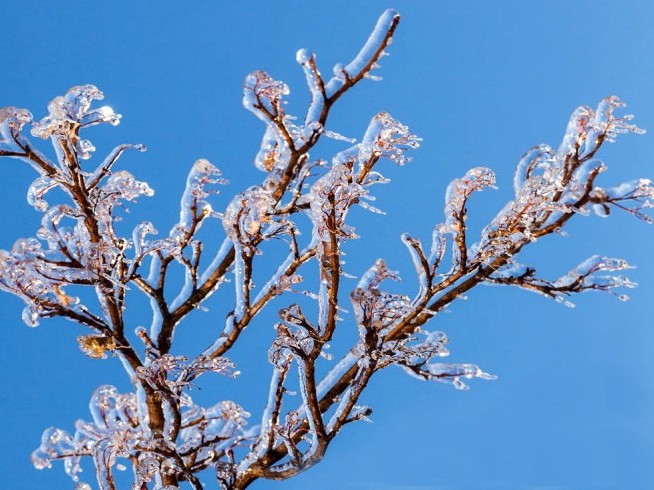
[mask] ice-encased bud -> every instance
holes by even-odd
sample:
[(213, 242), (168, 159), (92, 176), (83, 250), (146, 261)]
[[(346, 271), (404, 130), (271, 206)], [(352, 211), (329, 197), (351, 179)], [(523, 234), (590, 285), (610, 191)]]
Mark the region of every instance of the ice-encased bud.
[(314, 55), (311, 51), (305, 48), (300, 48), (296, 53), (296, 60), (298, 64), (303, 65), (310, 62), (313, 59)]
[(27, 110), (14, 107), (5, 107), (0, 109), (0, 136), (2, 136), (2, 141), (0, 141), (0, 148), (4, 145), (11, 147), (15, 145), (15, 140), (25, 124), (33, 122), (32, 114)]
[[(321, 235), (331, 231), (336, 232), (339, 237), (346, 238), (355, 238), (354, 228), (350, 226), (345, 222), (348, 212), (352, 205), (359, 204), (369, 193), (361, 184), (357, 183), (353, 171), (353, 166), (351, 162), (335, 164), (328, 172), (311, 186), (310, 191), (306, 197), (310, 205), (310, 216), (317, 232)], [(330, 220), (334, 221), (328, 226)]]
[(36, 469), (42, 469), (51, 467), (51, 463), (53, 459), (57, 459), (63, 456), (74, 454), (77, 448), (77, 444), (72, 435), (65, 431), (54, 427), (50, 427), (43, 432), (40, 447), (32, 453), (31, 458), (32, 462)]
[(261, 231), (264, 225), (270, 222), (269, 216), (274, 213), (275, 200), (267, 190), (258, 186), (253, 186), (242, 193), (235, 196), (227, 207), (223, 217), (223, 226), (228, 237), (235, 243), (239, 243), (246, 244)]
[(372, 156), (385, 157), (400, 165), (404, 165), (412, 160), (404, 154), (409, 149), (415, 149), (419, 147), (421, 139), (414, 134), (410, 132), (408, 126), (402, 124), (386, 112), (380, 112), (372, 118), (361, 142), (359, 146), (359, 163), (369, 160)]
[(265, 71), (259, 70), (248, 74), (245, 78), (243, 88), (243, 106), (265, 122), (269, 122), (270, 117), (264, 113), (266, 112), (271, 115), (276, 116), (282, 114), (282, 108), (281, 106), (282, 98), (290, 93), (288, 86), (283, 82), (272, 78)]
[(486, 188), (493, 188), (495, 183), (495, 175), (493, 171), (486, 167), (477, 167), (469, 170), (463, 177), (453, 180), (447, 187), (445, 198), (445, 207), (444, 211), (447, 229), (455, 232), (459, 231), (466, 201), (474, 191), (480, 191)]
[(61, 136), (71, 136), (68, 132), (77, 127), (83, 127), (107, 122), (113, 125), (118, 124), (121, 116), (115, 113), (110, 107), (104, 106), (90, 111), (90, 107), (93, 100), (101, 100), (105, 97), (102, 92), (93, 85), (73, 86), (64, 96), (55, 97), (48, 105), (49, 114), (33, 124), (31, 135), (45, 139), (54, 135)]
[(596, 111), (586, 106), (581, 106), (574, 111), (567, 126), (562, 142), (558, 150), (557, 154), (562, 158), (568, 155), (578, 158), (583, 158), (592, 153), (604, 141), (613, 142), (617, 134), (631, 132), (642, 135), (645, 131), (630, 123), (633, 115), (626, 115), (622, 117), (615, 117), (614, 110), (626, 106), (617, 96), (607, 96), (599, 103)]
[(183, 239), (190, 231), (194, 223), (199, 227), (202, 221), (205, 217), (215, 215), (210, 205), (205, 199), (211, 194), (218, 194), (220, 190), (209, 187), (215, 185), (227, 185), (229, 182), (221, 177), (222, 173), (218, 168), (205, 159), (197, 159), (187, 177), (185, 189), (182, 196), (180, 206), (180, 215), (179, 222), (171, 229), (170, 237), (179, 241)]
[(91, 158), (92, 154), (96, 149), (90, 141), (85, 139), (80, 139), (77, 143), (76, 148), (78, 155), (81, 159), (87, 160)]
[(49, 454), (45, 451), (41, 449), (37, 449), (31, 453), (30, 459), (35, 469), (40, 470), (52, 467), (52, 460)]
[(268, 124), (264, 133), (261, 144), (254, 161), (256, 168), (264, 172), (269, 173), (282, 162), (285, 162), (288, 151), (288, 146), (286, 142), (279, 132), (278, 128), (271, 124)]
[(21, 318), (25, 324), (29, 327), (35, 327), (39, 326), (39, 313), (35, 305), (30, 304), (23, 309)]

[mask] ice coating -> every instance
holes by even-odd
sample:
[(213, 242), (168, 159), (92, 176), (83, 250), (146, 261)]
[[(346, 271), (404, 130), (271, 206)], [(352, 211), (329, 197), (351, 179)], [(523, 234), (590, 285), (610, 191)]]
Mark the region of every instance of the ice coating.
[(335, 76), (327, 83), (325, 89), (328, 97), (338, 92), (350, 78), (360, 74), (362, 76), (370, 71), (365, 68), (372, 65), (386, 46), (391, 43), (392, 33), (399, 20), (399, 16), (398, 12), (392, 9), (387, 9), (379, 18), (372, 32), (364, 45), (353, 59), (345, 66), (340, 65), (334, 68), (334, 72)]
[[(623, 275), (627, 262), (596, 255), (554, 280), (540, 278), (536, 268), (515, 260), (523, 247), (549, 234), (557, 234), (570, 218), (593, 211), (603, 217), (620, 208), (646, 221), (654, 198), (652, 183), (646, 179), (599, 187), (596, 182), (607, 166), (595, 156), (600, 146), (624, 132), (642, 133), (627, 116), (616, 115), (623, 104), (617, 97), (607, 97), (594, 109), (584, 106), (574, 112), (558, 150), (544, 144), (532, 148), (519, 160), (513, 182), (515, 196), (483, 230), (479, 242), (470, 246), (466, 221), (471, 194), (495, 185), (493, 171), (478, 166), (452, 182), (447, 190), (444, 222), (431, 225), (431, 247), (417, 238), (424, 229), (401, 235), (418, 277), (418, 287), (393, 291), (387, 279), (400, 280), (381, 258), (366, 272), (344, 262), (345, 242), (356, 237), (350, 209), (356, 204), (376, 213), (370, 186), (389, 182), (377, 168), (388, 160), (403, 166), (421, 140), (386, 111), (375, 114), (358, 142), (327, 125), (329, 110), (343, 94), (361, 80), (374, 80), (400, 17), (390, 9), (381, 16), (371, 36), (352, 61), (336, 65), (332, 79), (323, 78), (314, 53), (302, 48), (296, 55), (311, 97), (305, 114), (287, 114), (288, 85), (259, 70), (244, 78), (243, 106), (266, 124), (254, 164), (266, 174), (263, 183), (238, 192), (221, 216), (208, 201), (224, 181), (218, 169), (205, 158), (192, 164), (180, 202), (179, 218), (167, 234), (157, 239), (155, 224), (139, 219), (125, 227), (119, 223), (128, 205), (154, 192), (147, 183), (115, 164), (128, 149), (144, 151), (143, 145), (121, 144), (102, 158), (84, 134), (85, 127), (102, 123), (117, 124), (120, 118), (110, 107), (92, 107), (103, 95), (94, 85), (76, 86), (50, 103), (47, 116), (33, 124), (30, 112), (19, 108), (0, 109), (0, 155), (27, 161), (39, 174), (28, 190), (28, 203), (43, 214), (36, 238), (20, 238), (10, 251), (0, 251), (0, 287), (25, 300), (24, 321), (33, 327), (46, 317), (64, 317), (86, 328), (77, 340), (83, 356), (122, 364), (134, 389), (126, 394), (107, 384), (96, 389), (90, 404), (91, 421), (77, 420), (74, 433), (48, 428), (32, 459), (37, 468), (46, 468), (59, 459), (79, 490), (90, 490), (90, 485), (78, 480), (81, 457), (94, 460), (100, 489), (115, 489), (114, 473), (132, 464), (135, 489), (173, 490), (186, 486), (202, 489), (197, 473), (213, 468), (221, 489), (242, 488), (256, 478), (285, 479), (320, 461), (331, 440), (348, 423), (368, 419), (372, 410), (361, 394), (374, 374), (393, 365), (420, 379), (444, 382), (465, 390), (467, 378), (494, 379), (474, 363), (441, 362), (450, 353), (446, 333), (426, 330), (424, 325), (479, 283), (518, 286), (571, 306), (570, 295), (591, 290), (604, 291), (626, 300), (620, 289), (636, 285)], [(255, 336), (264, 328), (257, 315), (270, 306), (279, 308), (279, 318), (268, 352), (270, 384), (259, 425), (249, 426), (250, 414), (236, 402), (210, 396), (205, 407), (191, 398), (196, 379), (208, 372), (237, 377), (236, 368), (226, 355), (248, 326)], [(235, 303), (218, 300), (209, 322), (224, 318), (201, 354), (187, 357), (174, 349), (175, 329), (233, 274)], [(128, 305), (134, 294), (144, 294), (152, 309), (150, 329), (133, 323)], [(358, 333), (341, 360), (333, 363), (329, 345), (336, 333), (356, 326)], [(50, 140), (55, 150), (52, 161), (32, 147), (25, 128), (32, 124), (32, 135)], [(196, 233), (208, 217), (220, 217), (223, 230), (203, 226), (203, 234), (219, 240), (215, 246)], [(335, 154), (323, 155), (317, 141), (324, 136), (342, 147)], [(269, 251), (281, 243), (283, 256), (261, 275), (261, 262), (276, 259)], [(318, 283), (302, 280), (308, 267), (317, 269)], [(342, 307), (349, 289), (352, 315)], [(348, 271), (362, 275), (353, 289)], [(309, 240), (299, 233), (311, 229)]]
[(590, 257), (561, 277), (553, 281), (537, 277), (537, 269), (517, 263), (511, 263), (497, 270), (489, 277), (489, 281), (496, 284), (515, 285), (553, 299), (558, 302), (570, 307), (576, 306), (568, 299), (571, 294), (593, 290), (606, 292), (625, 302), (630, 298), (625, 294), (615, 292), (620, 288), (633, 288), (638, 285), (622, 275), (604, 274), (632, 268), (623, 259), (610, 258), (599, 255), (595, 255)]
[(646, 212), (654, 206), (654, 187), (649, 179), (637, 179), (609, 188), (596, 187), (592, 190), (590, 202), (593, 203), (593, 209), (598, 216), (607, 217), (610, 213), (611, 205), (616, 206), (651, 224), (652, 219)]
[[(451, 384), (457, 389), (464, 390), (468, 390), (468, 385), (461, 380), (463, 379), (477, 378), (491, 380), (496, 379), (496, 376), (484, 372), (476, 364), (456, 364), (435, 363), (428, 364), (416, 376), (420, 378), (438, 381)], [(413, 375), (416, 371), (409, 369), (406, 371)]]
[(134, 425), (136, 421), (136, 408), (134, 398), (128, 395), (120, 395), (114, 387), (105, 385), (98, 388), (91, 397), (90, 408), (93, 418), (91, 423), (79, 420), (75, 423), (76, 431), (74, 437), (61, 429), (52, 428), (45, 431), (39, 448), (32, 453), (32, 462), (37, 469), (50, 467), (52, 460), (63, 459), (68, 474), (74, 481), (78, 481), (79, 463), (80, 456), (93, 456), (98, 466), (98, 481), (101, 488), (111, 488), (110, 484), (112, 480), (111, 469), (118, 457), (127, 457), (140, 441), (140, 435)]
[(101, 100), (105, 97), (102, 92), (93, 85), (73, 86), (65, 95), (54, 98), (48, 105), (48, 115), (32, 125), (32, 135), (44, 139), (54, 136), (65, 137), (70, 135), (71, 127), (84, 127), (107, 122), (116, 126), (120, 121), (121, 116), (117, 114), (109, 107), (105, 106), (95, 109), (91, 109), (92, 100)]
[(248, 189), (234, 198), (228, 206), (224, 214), (223, 221), (223, 226), (228, 237), (235, 243), (240, 243), (245, 245), (251, 242), (260, 232), (270, 220), (269, 218), (274, 212), (274, 201), (269, 191), (261, 187), (254, 186)]
[(445, 224), (449, 230), (455, 232), (461, 229), (463, 217), (465, 212), (465, 205), (468, 199), (473, 192), (482, 190), (489, 187), (493, 188), (495, 181), (495, 175), (493, 171), (486, 167), (477, 167), (468, 171), (462, 178), (453, 180), (447, 188), (445, 196), (445, 207), (444, 211), (445, 219)]
[(613, 206), (626, 210), (642, 220), (649, 221), (649, 217), (644, 211), (652, 205), (652, 188), (647, 180), (643, 179), (607, 189), (597, 186), (594, 181), (608, 167), (594, 156), (604, 141), (613, 141), (617, 134), (631, 132), (642, 135), (642, 130), (630, 122), (634, 116), (616, 117), (615, 110), (625, 106), (617, 97), (611, 96), (601, 100), (596, 111), (586, 106), (579, 107), (572, 114), (559, 149), (555, 153), (548, 145), (539, 145), (529, 150), (518, 163), (514, 180), (515, 200), (511, 201), (482, 232), (482, 240), (471, 249), (477, 254), (476, 261), (487, 261), (520, 247), (526, 243), (536, 239), (544, 230), (548, 230), (567, 220), (571, 213), (587, 215), (591, 209), (600, 216), (607, 216)]
[(265, 122), (269, 121), (265, 115), (266, 111), (272, 114), (279, 116), (283, 114), (283, 106), (282, 108), (283, 97), (290, 93), (288, 86), (283, 82), (274, 79), (264, 71), (259, 70), (247, 75), (244, 82), (243, 103), (244, 107), (252, 112)]
[(14, 149), (18, 146), (18, 141), (23, 126), (32, 122), (33, 118), (31, 113), (27, 110), (13, 107), (0, 108), (0, 134), (2, 137), (0, 144), (0, 149), (7, 151)]
[[(38, 469), (50, 468), (53, 461), (63, 459), (67, 474), (78, 483), (78, 474), (81, 470), (79, 463), (82, 456), (92, 456), (96, 464), (98, 482), (101, 489), (113, 489), (113, 471), (120, 468), (119, 460), (132, 458), (136, 461), (135, 474), (135, 486), (151, 482), (160, 469), (166, 466), (174, 467), (179, 464), (166, 453), (167, 442), (161, 439), (153, 439), (139, 415), (137, 398), (132, 394), (120, 394), (114, 386), (104, 385), (97, 388), (91, 398), (89, 406), (93, 421), (76, 420), (74, 435), (53, 427), (43, 433), (41, 444), (31, 455), (32, 463)], [(181, 415), (182, 425), (188, 427), (180, 432), (179, 452), (191, 458), (204, 457), (209, 454), (224, 454), (248, 439), (244, 429), (250, 415), (233, 401), (223, 401), (207, 409), (201, 408), (188, 401)], [(177, 368), (178, 359), (168, 359), (158, 368), (150, 370), (152, 376)], [(217, 366), (220, 362), (211, 364), (211, 371)]]
[(624, 103), (616, 96), (609, 96), (600, 101), (595, 111), (589, 107), (585, 106), (579, 107), (573, 112), (561, 144), (557, 153), (561, 157), (572, 155), (585, 156), (591, 154), (603, 140), (613, 142), (618, 134), (632, 132), (638, 134), (644, 134), (643, 130), (629, 122), (633, 119), (633, 115), (627, 115), (620, 118), (614, 115), (615, 109), (625, 107)]
[(305, 117), (305, 125), (315, 121), (320, 121), (326, 95), (324, 83), (321, 75), (317, 67), (315, 54), (311, 53), (308, 49), (302, 48), (296, 52), (296, 61), (302, 68), (305, 74), (306, 81), (311, 97), (311, 101)]
[(199, 226), (203, 219), (213, 213), (211, 206), (205, 199), (212, 193), (218, 193), (218, 190), (208, 187), (216, 184), (225, 185), (229, 182), (224, 179), (220, 178), (222, 174), (220, 170), (205, 159), (198, 159), (194, 164), (187, 178), (186, 185), (182, 197), (180, 207), (180, 216), (178, 224), (171, 231), (170, 236), (179, 240), (184, 235), (188, 234), (193, 226)]
[(57, 182), (48, 176), (41, 176), (32, 183), (29, 188), (27, 198), (28, 203), (38, 210), (43, 212), (47, 210), (49, 206), (47, 202), (43, 198), (46, 193), (57, 186)]
[(412, 160), (406, 156), (406, 150), (418, 148), (421, 140), (414, 134), (410, 132), (408, 126), (402, 124), (386, 112), (381, 112), (373, 117), (361, 142), (359, 160), (368, 160), (373, 156), (384, 157), (389, 159), (399, 165), (404, 165)]
[[(344, 164), (336, 164), (328, 173), (312, 185), (309, 195), (311, 215), (317, 234), (322, 235), (330, 230), (335, 230), (338, 235), (344, 237), (354, 237), (354, 229), (344, 222), (350, 207), (356, 203), (367, 194), (366, 190), (353, 179), (353, 172), (352, 165)], [(327, 227), (330, 220), (334, 222)]]
[(514, 189), (516, 196), (518, 196), (530, 177), (537, 172), (550, 167), (558, 165), (555, 152), (547, 145), (539, 145), (530, 149), (522, 156), (517, 165), (514, 178)]
[(121, 144), (116, 147), (109, 153), (98, 167), (88, 178), (88, 184), (90, 188), (95, 187), (104, 177), (108, 175), (112, 167), (127, 149), (134, 149), (141, 152), (146, 151), (146, 147), (141, 144)]

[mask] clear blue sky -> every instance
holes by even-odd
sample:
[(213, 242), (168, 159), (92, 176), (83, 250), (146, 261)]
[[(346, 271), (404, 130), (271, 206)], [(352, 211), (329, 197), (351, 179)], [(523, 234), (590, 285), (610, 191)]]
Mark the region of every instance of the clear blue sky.
[[(648, 135), (623, 137), (600, 154), (610, 167), (601, 182), (608, 184), (654, 175), (654, 64), (652, 60), (654, 5), (650, 0), (460, 1), (268, 1), (240, 2), (42, 2), (4, 2), (0, 8), (0, 105), (25, 107), (42, 117), (47, 102), (74, 84), (94, 83), (104, 91), (108, 103), (125, 116), (120, 127), (92, 130), (99, 154), (119, 142), (143, 142), (150, 151), (128, 156), (120, 164), (151, 184), (158, 194), (131, 210), (137, 218), (152, 220), (161, 231), (173, 225), (185, 175), (195, 158), (204, 157), (219, 165), (232, 183), (215, 205), (224, 208), (228, 195), (262, 179), (251, 163), (264, 126), (240, 106), (242, 77), (261, 68), (292, 86), (291, 109), (303, 107), (307, 97), (294, 52), (304, 46), (316, 51), (323, 72), (354, 54), (385, 7), (396, 7), (403, 17), (388, 58), (383, 59), (382, 83), (364, 82), (342, 100), (330, 120), (332, 130), (360, 138), (370, 117), (380, 110), (388, 111), (425, 139), (412, 164), (400, 169), (387, 165), (382, 170), (394, 183), (376, 192), (386, 217), (356, 211), (352, 217), (362, 239), (348, 243), (347, 270), (359, 275), (379, 256), (404, 273), (404, 291), (412, 291), (412, 268), (398, 237), (403, 230), (427, 239), (434, 223), (442, 218), (442, 195), (449, 180), (482, 163), (496, 169), (500, 190), (477, 196), (470, 206), (472, 227), (479, 227), (510, 197), (513, 166), (523, 152), (539, 142), (557, 146), (569, 115), (577, 104), (595, 105), (604, 95), (615, 94), (627, 102)], [(289, 482), (257, 482), (257, 489), (363, 489), (654, 488), (654, 326), (651, 313), (654, 294), (653, 227), (618, 214), (607, 220), (593, 217), (574, 219), (567, 238), (544, 239), (526, 251), (524, 260), (554, 277), (595, 253), (621, 257), (638, 266), (630, 275), (640, 286), (626, 305), (600, 293), (576, 297), (577, 308), (572, 310), (523, 291), (495, 288), (477, 289), (434, 322), (451, 337), (452, 362), (475, 362), (500, 377), (497, 381), (473, 381), (470, 392), (459, 392), (445, 385), (417, 382), (395, 369), (381, 374), (361, 400), (374, 408), (373, 423), (347, 426), (321, 464)], [(74, 340), (82, 328), (62, 321), (46, 321), (35, 331), (20, 323), (21, 302), (5, 294), (0, 297), (1, 444), (0, 471), (3, 489), (66, 489), (72, 486), (61, 467), (37, 473), (27, 458), (49, 425), (70, 429), (76, 418), (88, 418), (87, 401), (95, 386), (109, 382), (125, 389), (128, 385), (117, 360), (93, 361), (80, 354)], [(244, 379), (205, 387), (199, 397), (208, 400), (233, 399), (259, 414), (270, 369), (265, 358), (274, 315), (272, 311), (246, 331), (247, 343), (234, 353)], [(24, 200), (33, 172), (9, 159), (2, 162), (0, 247), (9, 248), (17, 237), (33, 235), (40, 217)], [(179, 331), (179, 351), (203, 348), (227, 310), (216, 297), (209, 313), (197, 315)], [(134, 327), (147, 317), (134, 306)], [(219, 222), (208, 233), (222, 236)]]

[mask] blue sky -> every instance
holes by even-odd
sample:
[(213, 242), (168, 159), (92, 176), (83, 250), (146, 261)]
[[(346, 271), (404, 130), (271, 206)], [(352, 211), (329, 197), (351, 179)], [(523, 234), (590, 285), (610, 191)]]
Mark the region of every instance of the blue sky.
[[(175, 222), (184, 178), (194, 159), (205, 157), (217, 164), (232, 183), (215, 202), (222, 209), (230, 196), (263, 178), (252, 164), (264, 126), (240, 106), (242, 79), (251, 70), (263, 69), (291, 85), (290, 113), (308, 101), (302, 74), (294, 59), (297, 48), (314, 49), (323, 72), (354, 54), (385, 7), (397, 7), (403, 18), (388, 57), (382, 60), (382, 82), (364, 81), (335, 107), (328, 129), (359, 138), (376, 111), (387, 110), (425, 139), (412, 164), (400, 169), (387, 164), (381, 170), (394, 183), (375, 192), (385, 217), (357, 211), (351, 215), (361, 239), (347, 244), (347, 271), (359, 275), (379, 256), (404, 275), (403, 292), (412, 292), (412, 266), (398, 238), (403, 230), (426, 239), (434, 223), (442, 219), (443, 194), (449, 180), (482, 163), (496, 169), (500, 190), (477, 195), (469, 207), (473, 231), (483, 225), (510, 198), (513, 166), (523, 152), (537, 143), (558, 144), (570, 113), (579, 104), (595, 105), (604, 95), (620, 95), (648, 135), (622, 137), (599, 155), (610, 167), (601, 182), (608, 184), (654, 175), (654, 64), (652, 60), (654, 4), (647, 0), (466, 1), (306, 1), (194, 2), (184, 7), (178, 2), (70, 2), (57, 5), (47, 2), (6, 2), (1, 6), (0, 105), (27, 107), (40, 118), (48, 101), (74, 84), (93, 83), (105, 92), (107, 102), (125, 117), (119, 127), (91, 130), (99, 154), (120, 142), (143, 142), (150, 151), (128, 156), (120, 163), (155, 188), (157, 195), (131, 209), (135, 219), (149, 219), (164, 231)], [(574, 310), (525, 292), (500, 288), (477, 289), (432, 324), (451, 338), (452, 361), (477, 363), (500, 378), (495, 381), (473, 381), (468, 393), (444, 385), (419, 382), (391, 369), (372, 383), (362, 401), (374, 407), (373, 423), (347, 426), (319, 465), (287, 483), (259, 482), (251, 488), (292, 489), (646, 488), (654, 485), (654, 330), (650, 305), (654, 294), (653, 227), (618, 213), (607, 220), (593, 217), (574, 219), (567, 238), (550, 237), (526, 249), (524, 260), (554, 278), (594, 253), (622, 257), (637, 266), (630, 275), (640, 286), (626, 305), (606, 295), (590, 294), (574, 298)], [(20, 323), (21, 302), (5, 294), (0, 296), (2, 399), (0, 406), (3, 488), (72, 488), (61, 467), (37, 473), (27, 458), (49, 425), (70, 428), (76, 418), (88, 418), (87, 401), (96, 385), (110, 383), (126, 389), (129, 384), (116, 360), (93, 361), (80, 354), (74, 340), (82, 329), (62, 321), (46, 321), (35, 331)], [(263, 403), (270, 369), (265, 356), (275, 314), (273, 309), (247, 331), (245, 344), (233, 353), (244, 379), (206, 385), (199, 396), (208, 400), (232, 398), (257, 415)], [(25, 192), (34, 175), (25, 165), (6, 160), (0, 192), (0, 248), (9, 248), (17, 237), (33, 235), (41, 217), (25, 202)], [(180, 331), (178, 352), (201, 349), (223, 319), (229, 294), (212, 299), (211, 312), (195, 315)], [(326, 158), (337, 145), (320, 146), (312, 156)], [(218, 221), (205, 234), (218, 242), (222, 232)], [(138, 304), (133, 307), (134, 325), (147, 321)]]

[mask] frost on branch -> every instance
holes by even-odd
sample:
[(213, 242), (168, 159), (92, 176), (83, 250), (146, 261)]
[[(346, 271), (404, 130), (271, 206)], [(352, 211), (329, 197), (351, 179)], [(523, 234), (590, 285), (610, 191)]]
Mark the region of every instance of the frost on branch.
[[(373, 409), (360, 400), (369, 381), (380, 370), (396, 365), (417, 379), (444, 382), (465, 390), (468, 378), (495, 379), (473, 363), (441, 362), (449, 354), (447, 334), (424, 326), (479, 284), (513, 285), (570, 305), (570, 295), (596, 289), (627, 300), (617, 289), (635, 287), (621, 272), (629, 267), (625, 261), (595, 255), (555, 281), (538, 277), (535, 267), (520, 264), (517, 256), (523, 247), (547, 235), (559, 233), (573, 216), (595, 213), (605, 217), (618, 208), (648, 222), (654, 199), (654, 186), (646, 179), (599, 187), (595, 182), (608, 167), (596, 157), (601, 146), (625, 132), (641, 133), (628, 116), (615, 115), (624, 104), (616, 97), (606, 97), (595, 110), (584, 106), (574, 111), (558, 149), (542, 144), (529, 149), (519, 160), (513, 182), (514, 196), (482, 230), (477, 242), (471, 245), (467, 221), (474, 193), (495, 186), (495, 174), (487, 167), (474, 167), (447, 187), (443, 222), (432, 225), (430, 248), (408, 232), (401, 236), (419, 279), (415, 292), (386, 290), (387, 280), (400, 278), (379, 258), (349, 293), (352, 315), (342, 308), (346, 289), (343, 244), (356, 237), (350, 209), (357, 205), (378, 214), (372, 185), (389, 183), (378, 168), (388, 160), (400, 166), (412, 161), (408, 152), (418, 147), (421, 140), (386, 111), (373, 116), (359, 141), (340, 135), (326, 123), (332, 106), (359, 81), (380, 79), (376, 73), (400, 19), (394, 10), (383, 12), (367, 41), (351, 61), (335, 66), (333, 78), (324, 79), (314, 53), (302, 48), (295, 56), (307, 82), (311, 102), (302, 116), (287, 114), (288, 85), (259, 70), (244, 78), (243, 106), (266, 124), (254, 165), (267, 174), (261, 183), (237, 192), (221, 214), (209, 201), (226, 182), (216, 166), (199, 158), (190, 169), (181, 197), (179, 218), (166, 235), (158, 239), (155, 224), (145, 220), (126, 230), (120, 218), (140, 198), (154, 195), (149, 185), (115, 164), (127, 150), (145, 151), (141, 144), (120, 144), (93, 165), (94, 145), (82, 136), (86, 127), (102, 123), (117, 125), (121, 118), (109, 107), (92, 107), (103, 94), (92, 85), (74, 87), (48, 104), (48, 114), (36, 123), (27, 109), (0, 108), (0, 155), (29, 163), (38, 174), (28, 191), (27, 201), (42, 217), (36, 236), (18, 239), (10, 251), (0, 251), (0, 287), (25, 301), (24, 322), (33, 327), (44, 317), (64, 317), (87, 329), (76, 338), (82, 353), (95, 360), (120, 360), (134, 391), (122, 394), (110, 385), (99, 386), (90, 402), (92, 421), (76, 421), (74, 434), (55, 428), (47, 429), (31, 460), (37, 468), (46, 468), (59, 459), (79, 490), (91, 490), (91, 484), (79, 481), (81, 457), (93, 460), (100, 490), (116, 490), (114, 474), (132, 464), (135, 490), (204, 489), (199, 473), (209, 469), (222, 490), (245, 489), (257, 478), (287, 479), (321, 460), (335, 436), (349, 423), (369, 419)], [(217, 396), (203, 407), (189, 395), (199, 377), (211, 371), (236, 379), (238, 371), (227, 355), (247, 328), (266, 328), (257, 318), (276, 297), (281, 304), (275, 334), (267, 353), (271, 371), (270, 386), (257, 424), (248, 425), (251, 415), (236, 402)], [(173, 346), (177, 326), (234, 274), (235, 301), (209, 320), (226, 319), (209, 346), (191, 355), (177, 352)], [(134, 294), (142, 294), (151, 302), (152, 318), (150, 329), (135, 325), (126, 306)], [(328, 347), (346, 330), (359, 333), (345, 355), (335, 363)], [(200, 241), (198, 232), (208, 218), (221, 218), (222, 227), (207, 229), (210, 238), (224, 232), (221, 246)], [(322, 137), (335, 139), (343, 150), (320, 158), (311, 155)], [(33, 136), (49, 140), (55, 151), (52, 159), (33, 147), (25, 126)], [(267, 243), (279, 239), (285, 249), (280, 261), (268, 252)], [(254, 282), (263, 259), (272, 269), (257, 288)], [(314, 266), (318, 281), (303, 281), (304, 269)], [(286, 297), (299, 292), (303, 301), (285, 301)], [(311, 224), (302, 227), (302, 212)]]

